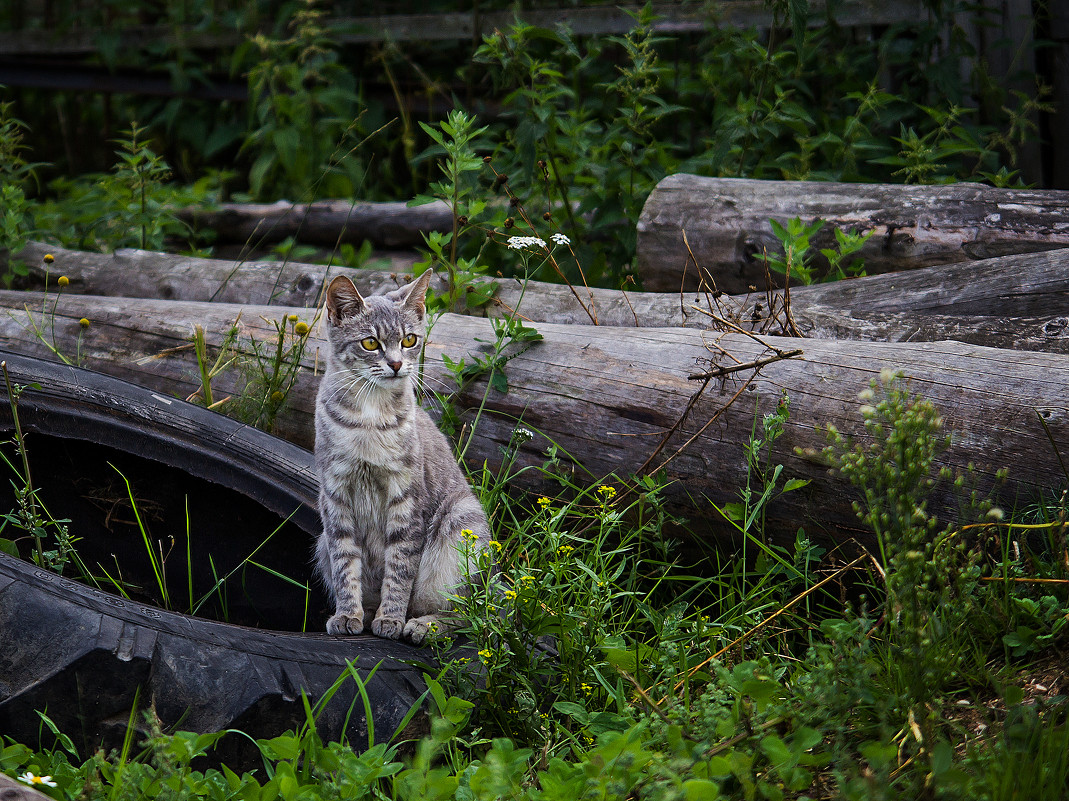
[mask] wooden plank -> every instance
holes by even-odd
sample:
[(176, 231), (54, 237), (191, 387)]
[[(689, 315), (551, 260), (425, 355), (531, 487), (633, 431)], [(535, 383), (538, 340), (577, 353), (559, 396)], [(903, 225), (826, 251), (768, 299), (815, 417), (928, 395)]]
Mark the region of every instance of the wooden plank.
[[(1019, 92), (1028, 97), (1035, 97), (1037, 72), (1035, 34), (1036, 13), (1031, 0), (981, 0), (973, 6), (962, 8), (954, 14), (959, 30), (948, 31), (948, 36), (964, 35), (977, 51), (975, 59), (963, 58), (960, 69), (967, 87), (973, 66), (983, 64), (986, 74), (983, 80), (992, 81), (1007, 94), (1004, 98), (973, 97), (968, 104), (979, 108), (981, 122), (994, 123), (1001, 119), (1004, 107), (1015, 108), (1021, 102), (1011, 93)], [(1038, 134), (1039, 114), (1034, 112), (1026, 116), (1033, 132), (1026, 141), (1014, 143), (1016, 157), (1010, 167), (1019, 170), (1024, 183), (1031, 185), (1043, 185), (1041, 142)]]
[[(398, 41), (418, 40), (422, 41), (477, 38), (511, 26), (518, 18), (528, 25), (553, 29), (563, 24), (575, 35), (585, 36), (627, 33), (634, 28), (634, 17), (640, 6), (586, 6), (586, 7), (526, 9), (504, 12), (392, 15), (332, 20), (332, 25), (340, 41), (348, 43), (372, 42), (387, 39)], [(764, 0), (726, 0), (709, 8), (668, 3), (653, 3), (654, 30), (666, 33), (699, 33), (713, 23), (724, 27), (768, 28), (775, 18)], [(835, 4), (834, 18), (839, 26), (904, 23), (916, 21), (920, 3), (914, 1), (890, 4), (864, 0), (845, 0)], [(810, 2), (811, 25), (823, 25), (823, 14), (828, 4), (822, 0)]]
[[(849, 493), (812, 454), (825, 445), (824, 425), (831, 423), (846, 434), (866, 437), (856, 394), (884, 369), (904, 371), (912, 391), (932, 400), (955, 435), (940, 464), (957, 470), (976, 463), (979, 491), (991, 490), (995, 470), (1008, 465), (1012, 472), (1001, 496), (1006, 504), (1023, 503), (1065, 484), (1058, 453), (1069, 449), (1069, 356), (1009, 351), (951, 342), (891, 343), (803, 340), (768, 337), (767, 344), (784, 349), (802, 348), (803, 356), (766, 365), (756, 376), (746, 370), (703, 384), (687, 378), (711, 367), (758, 360), (770, 352), (749, 336), (684, 329), (631, 329), (548, 324), (537, 326), (544, 340), (508, 361), (509, 392), (501, 394), (476, 381), (458, 399), (467, 421), (485, 400), (485, 408), (465, 456), (473, 467), (498, 467), (518, 425), (537, 434), (520, 448), (515, 466), (528, 469), (515, 483), (541, 492), (547, 485), (538, 479), (551, 441), (575, 459), (561, 467), (583, 482), (662, 468), (673, 483), (666, 497), (705, 531), (717, 530), (716, 515), (709, 503), (732, 502), (746, 479), (745, 449), (756, 415), (772, 412), (784, 391), (791, 397), (791, 420), (772, 454), (787, 476), (813, 480), (806, 490), (784, 496), (771, 511), (771, 526), (787, 539), (799, 528), (838, 541), (859, 534)], [(194, 355), (188, 338), (198, 323), (215, 346), (241, 310), (245, 336), (274, 337), (271, 321), (291, 311), (310, 321), (310, 310), (66, 295), (56, 304), (54, 317), (25, 309), (26, 294), (0, 291), (0, 347), (46, 356), (49, 349), (28, 329), (29, 318), (68, 355), (80, 351), (87, 366), (132, 380), (162, 393), (184, 397), (196, 388)], [(469, 358), (495, 339), (488, 320), (446, 314), (430, 332), (426, 353), (427, 381), (439, 388), (453, 385), (442, 358)], [(316, 326), (303, 361), (305, 368), (279, 421), (279, 433), (300, 444), (312, 445), (315, 386), (314, 365), (323, 363), (323, 332)], [(938, 492), (929, 507), (939, 515), (953, 515), (958, 501)], [(219, 396), (239, 390), (240, 378), (228, 373), (216, 381)], [(87, 330), (78, 325), (81, 316), (92, 321)]]
[[(625, 34), (634, 28), (634, 16), (642, 7), (607, 5), (476, 13), (396, 14), (329, 19), (326, 23), (336, 41), (346, 45), (390, 41), (438, 41), (475, 39), (514, 24), (517, 18), (537, 27), (555, 28), (563, 23), (577, 35)], [(775, 18), (764, 0), (725, 0), (711, 8), (659, 2), (652, 6), (658, 18), (653, 27), (660, 32), (697, 33), (714, 23), (725, 27), (768, 28)], [(77, 30), (51, 34), (35, 32), (31, 37), (20, 31), (0, 34), (0, 55), (84, 55), (96, 52), (100, 30)], [(180, 45), (193, 49), (231, 49), (244, 40), (243, 33), (214, 33), (170, 27), (148, 26), (122, 29), (120, 33), (123, 48), (140, 48), (152, 44)], [(922, 5), (918, 0), (884, 3), (873, 0), (842, 0), (834, 4), (834, 16), (839, 26), (895, 24), (916, 21)], [(827, 0), (810, 1), (812, 25), (822, 25)]]
[(1069, 189), (1069, 150), (1057, 144), (1069, 141), (1069, 3), (1055, 3), (1048, 6), (1050, 44), (1045, 50), (1049, 79), (1052, 85), (1054, 110), (1047, 116), (1049, 128), (1048, 140), (1054, 144), (1046, 151), (1050, 162), (1050, 180), (1052, 186), (1061, 189)]
[[(821, 218), (828, 223), (812, 243), (816, 249), (833, 245), (833, 228), (874, 234), (861, 252), (869, 274), (1051, 249), (1069, 246), (1069, 193), (1053, 190), (1001, 189), (970, 183), (932, 186), (766, 181), (675, 174), (662, 180), (649, 196), (638, 223), (637, 265), (645, 290), (674, 291), (698, 287), (698, 266), (712, 277), (718, 289), (730, 294), (745, 293), (749, 286), (764, 287), (764, 253), (781, 249), (768, 220), (786, 221), (798, 217), (807, 222)], [(682, 238), (685, 230), (690, 244), (690, 254)]]

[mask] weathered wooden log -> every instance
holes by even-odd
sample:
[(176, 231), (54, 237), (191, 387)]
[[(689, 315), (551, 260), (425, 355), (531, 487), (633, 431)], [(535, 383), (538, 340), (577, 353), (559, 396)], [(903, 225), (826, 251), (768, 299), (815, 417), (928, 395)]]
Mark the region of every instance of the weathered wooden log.
[(278, 242), (291, 236), (304, 243), (332, 246), (340, 242), (355, 243), (366, 241), (383, 248), (412, 248), (423, 244), (423, 233), (452, 231), (453, 215), (448, 206), (440, 201), (425, 205), (410, 207), (402, 202), (359, 202), (331, 200), (302, 204), (282, 200), (272, 204), (224, 203), (213, 209), (187, 208), (179, 211), (177, 215), (195, 229), (210, 228), (224, 241), (247, 242), (255, 246)]
[[(322, 288), (327, 280), (342, 271), (357, 276), (361, 291), (376, 293), (395, 288), (406, 281), (405, 270), (411, 275), (411, 259), (404, 258), (388, 270), (352, 270), (346, 267), (286, 262), (208, 259), (135, 249), (122, 249), (110, 254), (70, 250), (34, 241), (19, 252), (18, 257), (29, 269), (29, 276), (23, 283), (28, 287), (44, 287), (46, 282), (54, 292), (58, 277), (65, 276), (70, 281), (64, 292), (147, 298), (304, 307), (317, 305)], [(44, 263), (45, 255), (53, 256), (51, 263)]]
[(3, 801), (50, 801), (51, 797), (26, 785), (8, 777), (4, 774), (0, 774), (0, 798)]
[[(764, 253), (782, 251), (768, 220), (783, 222), (796, 217), (808, 222), (821, 218), (829, 224), (811, 241), (815, 249), (833, 246), (833, 229), (873, 234), (860, 253), (869, 274), (1036, 251), (1069, 246), (1069, 193), (1055, 190), (998, 189), (978, 184), (916, 186), (822, 182), (790, 182), (704, 177), (677, 173), (662, 180), (648, 198), (638, 223), (637, 266), (646, 291), (671, 291), (698, 286), (699, 268), (711, 277), (719, 290), (733, 294), (746, 292), (749, 286), (764, 287)], [(690, 248), (682, 240), (685, 230)]]
[[(926, 268), (890, 276), (875, 276), (791, 289), (791, 312), (796, 331), (806, 337), (898, 341), (933, 341), (947, 339), (1003, 348), (1069, 353), (1069, 248), (1046, 252)], [(44, 254), (54, 254), (49, 273), (52, 287), (58, 274), (69, 277), (67, 292), (138, 297), (291, 306), (315, 306), (325, 281), (343, 269), (354, 278), (361, 292), (383, 292), (407, 280), (404, 271), (351, 270), (299, 263), (243, 262), (193, 258), (128, 249), (110, 255), (70, 251), (33, 242), (20, 253), (38, 287), (44, 285)], [(779, 314), (779, 323), (768, 321), (770, 298), (764, 292), (714, 300), (704, 293), (652, 293), (566, 287), (554, 284), (499, 279), (494, 303), (473, 313), (499, 317), (517, 310), (530, 321), (651, 327), (719, 327), (702, 309), (728, 317), (751, 330), (780, 333), (785, 315)], [(446, 287), (441, 274), (432, 288), (439, 293)], [(782, 309), (782, 291), (770, 300)]]
[[(956, 469), (975, 462), (980, 490), (988, 490), (995, 468), (1007, 466), (1012, 472), (1003, 496), (1008, 503), (1025, 502), (1067, 481), (1059, 462), (1069, 448), (1069, 356), (1007, 351), (951, 342), (911, 343), (849, 342), (767, 338), (766, 343), (781, 349), (802, 348), (802, 356), (766, 364), (755, 377), (751, 368), (704, 382), (687, 379), (713, 365), (723, 367), (765, 359), (771, 351), (749, 336), (684, 329), (645, 329), (539, 324), (544, 340), (511, 359), (505, 367), (510, 390), (504, 395), (476, 381), (456, 401), (469, 408), (486, 405), (465, 455), (472, 465), (497, 467), (520, 425), (537, 433), (519, 447), (517, 466), (533, 468), (516, 479), (522, 486), (535, 487), (551, 441), (576, 461), (565, 466), (580, 481), (662, 470), (672, 483), (667, 496), (701, 526), (718, 519), (707, 499), (719, 504), (733, 500), (746, 479), (745, 449), (755, 418), (774, 409), (784, 391), (791, 399), (791, 420), (772, 454), (788, 476), (813, 479), (805, 490), (785, 495), (770, 512), (774, 529), (791, 536), (799, 525), (837, 540), (859, 533), (842, 480), (829, 477), (821, 461), (794, 454), (818, 451), (825, 443), (824, 424), (864, 437), (856, 394), (884, 369), (902, 370), (912, 390), (933, 400), (956, 435), (941, 463)], [(47, 356), (47, 341), (72, 358), (79, 351), (84, 364), (172, 395), (185, 396), (197, 389), (195, 355), (188, 341), (194, 324), (203, 326), (210, 342), (216, 346), (241, 310), (245, 336), (274, 339), (275, 329), (268, 321), (291, 311), (312, 322), (311, 310), (64, 295), (51, 318), (51, 306), (25, 311), (26, 294), (0, 291), (0, 347)], [(442, 356), (458, 359), (485, 352), (494, 335), (488, 320), (444, 314), (429, 334), (426, 369), (431, 386), (453, 386)], [(314, 365), (322, 365), (324, 344), (315, 326), (304, 357), (305, 367), (278, 422), (280, 434), (307, 447), (313, 442)], [(216, 397), (240, 391), (242, 381), (232, 373), (216, 379)], [(958, 507), (952, 497), (937, 495), (930, 508), (943, 514)], [(30, 317), (43, 337), (33, 334)]]

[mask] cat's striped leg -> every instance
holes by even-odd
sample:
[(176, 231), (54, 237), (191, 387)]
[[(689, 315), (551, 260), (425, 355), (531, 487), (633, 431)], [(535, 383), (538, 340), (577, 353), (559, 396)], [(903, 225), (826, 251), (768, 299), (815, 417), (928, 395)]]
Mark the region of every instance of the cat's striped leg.
[(387, 509), (387, 522), (385, 536), (384, 572), (379, 608), (371, 625), (372, 632), (377, 636), (393, 639), (400, 639), (406, 622), (409, 603), (421, 556), (424, 540), (421, 529), (413, 522), (414, 506), (409, 489), (390, 499)]
[(351, 510), (332, 502), (328, 496), (326, 504), (321, 497), (320, 507), (324, 529), (317, 542), (316, 554), (319, 567), (335, 603), (335, 612), (328, 620), (326, 626), (327, 633), (336, 635), (359, 634), (364, 630), (364, 615), (361, 582), (363, 563), (362, 545), (358, 540)]

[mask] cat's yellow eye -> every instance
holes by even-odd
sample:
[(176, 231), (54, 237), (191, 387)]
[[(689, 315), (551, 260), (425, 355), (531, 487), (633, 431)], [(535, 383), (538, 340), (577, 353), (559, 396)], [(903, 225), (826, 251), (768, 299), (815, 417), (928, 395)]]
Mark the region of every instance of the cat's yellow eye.
[(406, 348), (412, 348), (417, 344), (418, 338), (415, 334), (410, 333), (403, 338), (401, 342), (402, 346)]
[(361, 345), (365, 350), (369, 351), (373, 351), (379, 349), (379, 341), (373, 337), (369, 337), (361, 340)]

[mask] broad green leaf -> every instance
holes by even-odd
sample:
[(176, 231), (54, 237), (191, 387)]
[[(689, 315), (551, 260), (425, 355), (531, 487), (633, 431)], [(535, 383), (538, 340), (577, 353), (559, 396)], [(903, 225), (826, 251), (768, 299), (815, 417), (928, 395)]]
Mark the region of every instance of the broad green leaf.
[(720, 790), (718, 784), (706, 779), (690, 779), (683, 782), (683, 791), (685, 801), (713, 801), (720, 797)]

